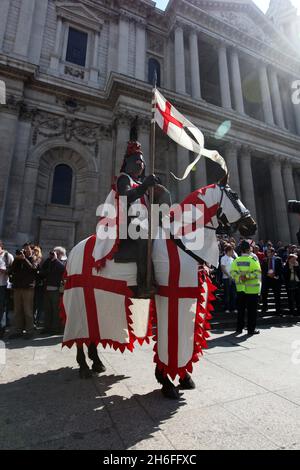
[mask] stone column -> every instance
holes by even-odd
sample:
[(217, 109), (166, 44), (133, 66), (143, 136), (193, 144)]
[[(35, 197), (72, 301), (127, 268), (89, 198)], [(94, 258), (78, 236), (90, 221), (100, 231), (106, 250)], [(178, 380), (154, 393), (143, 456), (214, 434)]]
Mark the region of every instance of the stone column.
[(238, 145), (232, 142), (228, 142), (225, 147), (225, 158), (227, 165), (227, 166), (229, 173), (229, 184), (232, 189), (238, 193), (239, 197), (241, 197), (241, 193), (239, 173), (238, 164)]
[(255, 197), (253, 181), (253, 177), (251, 163), (251, 152), (250, 147), (246, 146), (242, 146), (240, 157), (239, 161), (240, 161), (241, 186), (242, 192), (242, 201), (245, 206), (250, 212), (253, 218), (256, 220), (256, 212)]
[(204, 187), (208, 185), (207, 177), (206, 160), (206, 159), (203, 155), (198, 163), (197, 162), (195, 173), (195, 188), (190, 189), (195, 190)]
[(119, 32), (118, 55), (118, 72), (127, 75), (128, 73), (129, 47), (129, 22), (127, 18), (120, 17), (119, 22)]
[(145, 81), (146, 54), (146, 30), (144, 25), (136, 23), (136, 56), (135, 73), (135, 77), (140, 80)]
[(58, 17), (57, 20), (56, 34), (55, 45), (54, 53), (52, 55), (50, 61), (50, 69), (54, 71), (58, 71), (59, 65), (61, 46), (62, 38), (63, 22), (61, 17)]
[(14, 53), (27, 57), (29, 46), (31, 35), (32, 30), (33, 20), (35, 9), (35, 0), (22, 0), (21, 5), (18, 22), (17, 31), (15, 39), (14, 49)]
[(10, 173), (16, 140), (16, 135), (18, 120), (18, 108), (16, 107), (11, 109), (6, 109), (0, 112), (0, 156), (1, 154), (0, 163), (0, 238), (2, 233), (4, 225), (4, 212), (6, 204), (10, 177)]
[(48, 4), (48, 0), (37, 0), (35, 6), (34, 17), (28, 55), (32, 64), (38, 65), (40, 61), (41, 52), (43, 44), (43, 39), (47, 14)]
[(176, 26), (174, 35), (175, 37), (175, 88), (176, 92), (184, 94), (186, 93), (185, 67), (184, 39), (183, 32), (183, 28), (180, 26)]
[(2, 50), (4, 39), (7, 23), (8, 16), (10, 4), (10, 0), (1, 0), (0, 5), (0, 51)]
[[(286, 196), (285, 201), (292, 200), (297, 200), (295, 185), (293, 175), (293, 169), (292, 164), (289, 159), (286, 159), (283, 166), (283, 179), (284, 183), (285, 195)], [(296, 243), (297, 241), (296, 233), (298, 232), (300, 223), (298, 214), (292, 214), (288, 213), (289, 223), (290, 221), (290, 226), (291, 240)]]
[(298, 85), (298, 92), (297, 89), (293, 86), (293, 82), (292, 85), (290, 89), (291, 97), (293, 97), (289, 100), (292, 102), (293, 111), (294, 109), (295, 122), (297, 134), (300, 135), (300, 105), (299, 98), (300, 94), (299, 87)]
[(31, 130), (32, 126), (30, 116), (28, 118), (19, 120), (16, 138), (16, 144), (13, 158), (14, 162), (11, 169), (5, 213), (5, 223), (3, 230), (4, 238), (12, 243), (16, 237), (21, 205), (24, 174), (28, 148), (30, 147)]
[(191, 81), (192, 93), (192, 97), (196, 99), (201, 99), (201, 95), (200, 72), (199, 55), (198, 46), (198, 36), (195, 31), (191, 31), (189, 35), (190, 54), (191, 72)]
[(147, 169), (146, 173), (148, 174), (150, 173), (150, 169), (149, 165), (150, 161), (150, 119), (145, 118), (138, 121), (138, 139), (141, 144), (144, 157)]
[(124, 156), (126, 152), (127, 146), (130, 136), (130, 120), (129, 116), (124, 115), (120, 115), (117, 119), (117, 125), (116, 144), (115, 171), (115, 175), (118, 175), (123, 161)]
[(279, 86), (277, 72), (272, 67), (269, 71), (270, 83), (271, 94), (273, 98), (274, 106), (274, 112), (275, 116), (276, 124), (283, 129), (285, 129), (284, 117), (283, 112), (282, 103), (281, 99)]
[(267, 124), (274, 125), (274, 121), (272, 105), (270, 92), (268, 78), (266, 65), (262, 63), (259, 67), (259, 77), (261, 93), (262, 102), (264, 117), (264, 119)]
[(218, 48), (219, 75), (222, 107), (232, 109), (231, 95), (229, 77), (228, 65), (227, 56), (227, 50), (226, 46), (222, 45)]
[(23, 188), (21, 206), (20, 210), (19, 219), (18, 230), (20, 238), (25, 241), (31, 239), (32, 235), (31, 231), (32, 227), (33, 213), (38, 173), (38, 163), (34, 162), (27, 162), (25, 168), (23, 183)]
[[(190, 154), (188, 150), (183, 147), (178, 145), (177, 148), (177, 176), (181, 178), (183, 174), (190, 161)], [(178, 193), (178, 202), (182, 202), (189, 194), (191, 191), (191, 187), (190, 174), (185, 180), (181, 181), (177, 181)]]
[(231, 74), (231, 78), (233, 87), (233, 95), (235, 108), (239, 113), (244, 114), (244, 105), (242, 88), (240, 68), (238, 52), (233, 48), (230, 53)]
[(287, 207), (286, 198), (284, 190), (283, 182), (281, 170), (281, 157), (275, 154), (271, 160), (270, 158), (270, 170), (272, 187), (273, 201), (273, 205), (275, 213), (275, 220), (277, 228), (277, 234), (280, 240), (286, 243), (290, 242), (290, 237), (289, 222), (287, 212)]
[(97, 32), (94, 32), (94, 43), (93, 52), (92, 65), (90, 69), (90, 75), (89, 79), (92, 84), (96, 84), (98, 83), (98, 79), (99, 69), (98, 70), (99, 64), (99, 59), (98, 61), (99, 53), (99, 46), (100, 34), (97, 30)]
[(113, 174), (112, 170), (113, 162), (113, 142), (111, 136), (102, 136), (99, 142), (100, 149), (99, 158), (99, 196), (97, 204), (103, 203), (111, 187)]
[[(86, 180), (85, 189), (86, 196), (85, 199), (85, 209), (82, 222), (78, 227), (79, 231), (82, 230), (82, 234), (79, 238), (83, 238), (88, 233), (95, 233), (97, 223), (99, 219), (96, 215), (96, 209), (99, 203), (98, 188), (98, 174), (95, 172), (87, 171), (85, 175)], [(80, 235), (80, 233), (77, 234)]]
[(115, 21), (111, 20), (110, 22), (109, 31), (108, 55), (107, 72), (108, 78), (112, 71), (117, 71), (118, 69), (118, 62), (117, 64), (118, 58), (118, 25)]

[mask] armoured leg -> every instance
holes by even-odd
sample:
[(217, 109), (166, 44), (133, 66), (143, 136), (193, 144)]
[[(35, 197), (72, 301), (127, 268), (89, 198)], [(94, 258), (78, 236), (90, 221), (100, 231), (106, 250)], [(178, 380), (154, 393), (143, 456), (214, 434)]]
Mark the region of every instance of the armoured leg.
[(180, 385), (182, 389), (189, 390), (197, 388), (194, 382), (191, 377), (191, 375), (187, 372), (184, 378), (179, 380)]
[(78, 363), (80, 368), (79, 370), (79, 374), (80, 378), (85, 379), (92, 377), (92, 372), (89, 367), (86, 361), (85, 354), (83, 348), (83, 346), (77, 346), (77, 353), (76, 357), (77, 363)]
[(88, 357), (93, 361), (92, 368), (93, 372), (101, 373), (106, 371), (106, 369), (104, 365), (100, 359), (98, 355), (97, 348), (95, 344), (93, 343), (91, 343), (88, 348)]
[(161, 388), (162, 394), (167, 398), (174, 399), (178, 399), (181, 397), (180, 396), (177, 390), (174, 385), (170, 380), (167, 375), (165, 377), (163, 374), (159, 369), (157, 365), (155, 371), (155, 376), (158, 382), (162, 385), (162, 390)]

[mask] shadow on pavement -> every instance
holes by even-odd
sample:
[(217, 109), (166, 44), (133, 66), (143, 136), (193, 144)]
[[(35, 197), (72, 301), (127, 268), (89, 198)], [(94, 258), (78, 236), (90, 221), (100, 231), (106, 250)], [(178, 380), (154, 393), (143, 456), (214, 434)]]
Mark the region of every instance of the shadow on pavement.
[[(185, 401), (177, 401), (167, 400), (162, 397), (160, 390), (155, 390), (144, 395), (135, 394), (126, 399), (119, 388), (125, 386), (120, 382), (129, 378), (122, 375), (106, 375), (96, 376), (88, 380), (81, 380), (78, 376), (78, 371), (68, 367), (56, 369), (23, 378), (0, 386), (0, 449), (126, 449), (135, 445), (144, 440), (153, 439), (152, 434), (159, 430), (160, 423), (170, 418)], [(116, 394), (111, 394), (116, 387)]]
[(63, 335), (47, 336), (39, 335), (35, 335), (31, 340), (27, 340), (23, 338), (14, 339), (10, 339), (7, 335), (3, 340), (5, 343), (5, 347), (8, 349), (18, 349), (28, 347), (44, 347), (53, 346), (62, 343)]

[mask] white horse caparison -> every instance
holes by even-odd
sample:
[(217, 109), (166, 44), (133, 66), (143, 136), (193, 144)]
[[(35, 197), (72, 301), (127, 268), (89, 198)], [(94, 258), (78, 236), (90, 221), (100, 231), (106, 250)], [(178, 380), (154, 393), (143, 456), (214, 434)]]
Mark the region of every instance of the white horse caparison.
[[(191, 193), (181, 204), (204, 204), (204, 237), (202, 245), (189, 250), (183, 236), (179, 242), (158, 237), (154, 240), (152, 258), (159, 293), (155, 297), (155, 305), (148, 300), (130, 298), (130, 286), (136, 285), (137, 263), (116, 263), (112, 260), (107, 260), (105, 265), (99, 272), (94, 268), (93, 251), (95, 236), (84, 240), (74, 247), (70, 254), (67, 266), (67, 278), (63, 301), (63, 306), (66, 317), (66, 321), (63, 345), (71, 346), (75, 343), (81, 348), (85, 344), (111, 346), (122, 351), (126, 348), (132, 351), (136, 340), (148, 340), (154, 322), (156, 329), (154, 340), (154, 361), (156, 365), (156, 378), (163, 385), (162, 390), (165, 396), (178, 399), (178, 393), (168, 376), (174, 379), (178, 374), (182, 388), (195, 388), (189, 374), (206, 344), (211, 314), (214, 287), (204, 269), (199, 269), (201, 260), (217, 267), (219, 254), (216, 230), (220, 223), (228, 225), (239, 223), (239, 229), (244, 236), (252, 236), (256, 230), (256, 225), (246, 208), (227, 184), (227, 179), (220, 183), (207, 186)], [(87, 265), (91, 266), (92, 281), (79, 279), (80, 275), (88, 275)], [(105, 287), (98, 291), (97, 282), (98, 278), (104, 281)], [(94, 361), (100, 361), (96, 353), (88, 356)], [(84, 360), (83, 366), (88, 367)]]

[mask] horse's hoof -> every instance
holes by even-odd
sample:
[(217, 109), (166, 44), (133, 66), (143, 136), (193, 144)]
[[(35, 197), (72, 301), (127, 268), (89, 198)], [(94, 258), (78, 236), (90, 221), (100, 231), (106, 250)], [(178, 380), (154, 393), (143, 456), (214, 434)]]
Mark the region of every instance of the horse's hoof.
[(104, 365), (101, 361), (97, 362), (96, 362), (92, 364), (92, 371), (96, 373), (101, 373), (106, 371), (106, 367)]
[(86, 368), (80, 368), (79, 371), (79, 377), (82, 379), (87, 379), (92, 377), (92, 371), (88, 368), (84, 367)]
[(189, 390), (197, 388), (189, 373), (187, 372), (184, 378), (183, 379), (179, 379), (179, 383), (182, 389)]
[(163, 385), (161, 391), (164, 396), (164, 397), (175, 400), (179, 400), (180, 398), (179, 392), (177, 390), (173, 384), (171, 383), (172, 384), (167, 384)]

